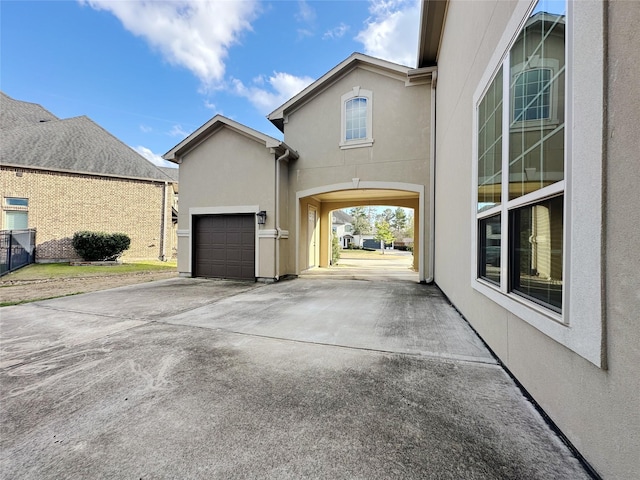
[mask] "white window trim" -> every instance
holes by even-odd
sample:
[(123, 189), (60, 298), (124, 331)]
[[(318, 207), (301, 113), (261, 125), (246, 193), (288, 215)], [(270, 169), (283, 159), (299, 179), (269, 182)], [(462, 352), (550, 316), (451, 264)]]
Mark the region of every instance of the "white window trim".
[[(346, 149), (366, 147), (372, 146), (374, 142), (373, 137), (372, 110), (373, 112), (373, 92), (369, 90), (363, 89), (356, 85), (352, 90), (341, 96), (341, 128), (340, 132), (341, 138), (339, 145), (341, 149)], [(358, 97), (367, 99), (367, 127), (366, 131), (367, 135), (366, 139), (346, 140), (346, 103), (350, 100)]]
[[(477, 221), (477, 106), (537, 2), (533, 0), (520, 0), (473, 97), (472, 119), (473, 125), (471, 258), (471, 287), (495, 302), (543, 333), (597, 366), (606, 369), (606, 356), (604, 332), (602, 255), (603, 251), (602, 224), (603, 146), (604, 110), (604, 6), (601, 2), (567, 2), (567, 18), (566, 35), (567, 49), (565, 81), (566, 94), (565, 129), (566, 146), (564, 229), (564, 286), (562, 315), (506, 291), (506, 281), (502, 290), (477, 277), (478, 242)], [(501, 263), (503, 279), (507, 278), (507, 261)], [(507, 233), (507, 219), (503, 217), (503, 232)], [(503, 122), (510, 120), (511, 114), (503, 114)], [(579, 159), (579, 168), (572, 164), (572, 159)], [(502, 241), (504, 255), (507, 243)]]

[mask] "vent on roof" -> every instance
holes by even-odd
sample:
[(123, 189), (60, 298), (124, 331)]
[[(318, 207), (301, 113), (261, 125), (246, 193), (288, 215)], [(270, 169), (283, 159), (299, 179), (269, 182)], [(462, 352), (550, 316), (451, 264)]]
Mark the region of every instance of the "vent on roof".
[(44, 119), (42, 120), (38, 121), (41, 123), (49, 122), (48, 121), (50, 120)]

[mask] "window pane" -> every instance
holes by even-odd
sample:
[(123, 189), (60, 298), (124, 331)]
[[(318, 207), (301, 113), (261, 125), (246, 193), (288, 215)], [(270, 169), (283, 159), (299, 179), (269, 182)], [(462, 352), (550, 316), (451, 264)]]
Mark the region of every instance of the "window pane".
[(345, 123), (346, 127), (345, 136), (346, 140), (363, 139), (367, 138), (366, 130), (367, 102), (366, 98), (357, 97), (347, 101), (345, 107)]
[(28, 206), (28, 199), (26, 198), (6, 197), (8, 198), (5, 198), (5, 204), (8, 206)]
[(511, 85), (510, 92), (512, 115), (509, 136), (509, 199), (514, 199), (564, 179), (564, 145), (565, 61), (565, 32), (566, 6), (564, 1), (544, 0), (538, 3), (510, 52)]
[(28, 229), (28, 216), (27, 212), (13, 211), (5, 211), (5, 224), (7, 230), (13, 230)]
[(500, 281), (501, 245), (501, 214), (479, 220), (478, 231), (479, 236), (478, 275), (479, 277), (499, 285)]
[(560, 312), (562, 304), (563, 268), (563, 197), (559, 196), (533, 205), (517, 209), (510, 212), (511, 227), (511, 250), (510, 254), (511, 286), (512, 291)]
[(481, 101), (478, 108), (478, 211), (482, 211), (501, 203), (502, 161), (502, 102), (503, 93), (502, 82), (503, 76), (501, 68)]

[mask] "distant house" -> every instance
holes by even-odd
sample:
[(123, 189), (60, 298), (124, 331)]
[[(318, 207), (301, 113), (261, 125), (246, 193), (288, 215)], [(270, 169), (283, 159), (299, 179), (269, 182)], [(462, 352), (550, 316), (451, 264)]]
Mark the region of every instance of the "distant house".
[(16, 100), (0, 92), (0, 166), (2, 213), (0, 217), (0, 230), (36, 229), (36, 262), (66, 261), (78, 258), (70, 242), (74, 233), (81, 230), (121, 232), (131, 236), (131, 248), (125, 252), (124, 258), (165, 259), (176, 255), (177, 247), (176, 225), (177, 213), (177, 168), (173, 176), (157, 167), (85, 116), (66, 119), (60, 119), (39, 105)]
[(354, 232), (353, 223), (353, 218), (345, 212), (341, 210), (336, 210), (332, 212), (332, 230), (338, 238), (341, 248), (348, 248), (349, 245), (353, 243), (354, 239), (353, 230)]

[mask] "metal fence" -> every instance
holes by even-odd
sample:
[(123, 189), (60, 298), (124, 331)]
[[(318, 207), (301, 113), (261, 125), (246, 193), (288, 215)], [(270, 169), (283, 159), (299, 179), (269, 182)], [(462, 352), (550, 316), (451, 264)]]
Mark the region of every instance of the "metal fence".
[(0, 276), (34, 262), (35, 260), (35, 243), (36, 229), (30, 229), (28, 230), (4, 230), (0, 231)]

